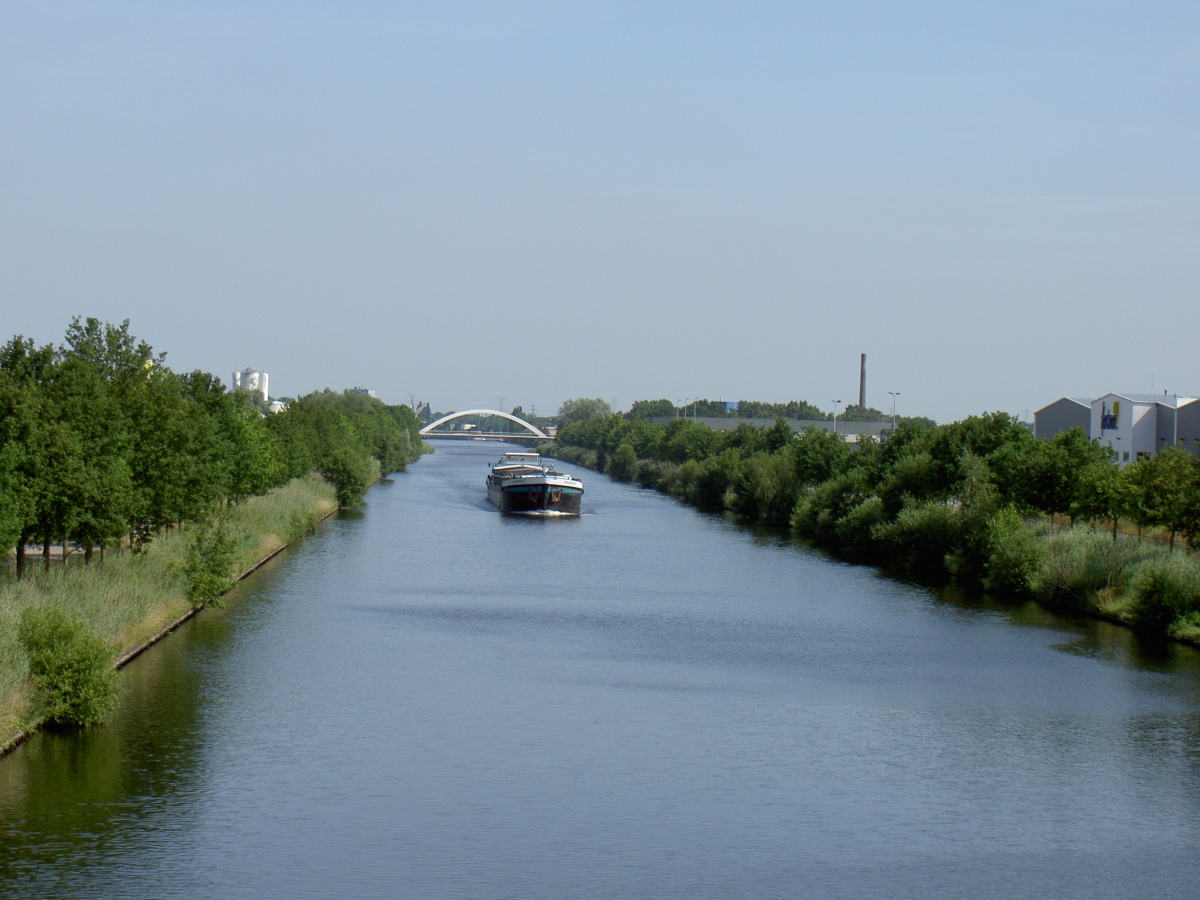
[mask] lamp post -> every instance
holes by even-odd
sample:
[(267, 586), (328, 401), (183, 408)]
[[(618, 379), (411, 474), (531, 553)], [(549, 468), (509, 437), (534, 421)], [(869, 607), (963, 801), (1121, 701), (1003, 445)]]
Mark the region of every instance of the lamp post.
[(900, 392), (892, 392), (890, 391), (887, 393), (893, 397), (893, 412), (892, 417), (893, 433), (896, 426), (896, 399), (900, 394)]
[(834, 428), (834, 434), (837, 435), (838, 433), (837, 424), (837, 420), (839, 409), (838, 409), (842, 403), (842, 401), (838, 400), (831, 401), (835, 404), (835, 410), (833, 422)]

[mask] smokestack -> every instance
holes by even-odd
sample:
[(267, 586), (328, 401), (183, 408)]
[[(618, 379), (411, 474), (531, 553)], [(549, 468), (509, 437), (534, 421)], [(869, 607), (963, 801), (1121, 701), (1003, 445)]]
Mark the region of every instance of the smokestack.
[(860, 371), (860, 378), (859, 397), (858, 404), (860, 408), (866, 409), (866, 353), (861, 354)]

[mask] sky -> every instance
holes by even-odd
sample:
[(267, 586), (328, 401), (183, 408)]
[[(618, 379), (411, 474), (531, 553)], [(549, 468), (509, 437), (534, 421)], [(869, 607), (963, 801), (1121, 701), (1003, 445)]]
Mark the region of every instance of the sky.
[(600, 396), (625, 409), (638, 398), (857, 401), (859, 353), (867, 353), (869, 405), (902, 413), (951, 420), (990, 409), (1024, 415), (1060, 397), (1134, 391), (1200, 392), (1200, 3), (650, 3), (121, 3), (39, 3), (0, 4), (0, 334), (58, 343), (72, 315), (125, 320), (178, 370), (266, 369), (274, 396), (365, 385), (389, 402), (429, 401), (436, 410), (522, 405), (546, 415), (571, 396)]

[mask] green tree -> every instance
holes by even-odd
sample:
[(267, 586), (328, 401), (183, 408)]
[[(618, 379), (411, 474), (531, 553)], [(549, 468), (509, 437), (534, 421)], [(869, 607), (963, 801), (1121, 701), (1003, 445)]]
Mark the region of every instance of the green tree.
[(1133, 467), (1139, 513), (1146, 524), (1162, 527), (1170, 532), (1170, 550), (1174, 548), (1176, 534), (1181, 531), (1187, 531), (1196, 518), (1196, 506), (1200, 500), (1195, 459), (1185, 451), (1175, 447), (1167, 447), (1154, 457), (1141, 459)]
[(1078, 474), (1076, 495), (1071, 506), (1071, 517), (1087, 521), (1110, 520), (1113, 542), (1117, 539), (1119, 520), (1125, 517), (1132, 504), (1130, 481), (1113, 461), (1104, 461), (1087, 466)]
[(658, 417), (670, 417), (676, 415), (676, 408), (673, 402), (667, 398), (658, 400), (643, 400), (635, 401), (626, 415), (629, 419), (648, 419)]
[(608, 416), (612, 414), (612, 410), (609, 404), (601, 398), (577, 398), (564, 401), (560, 406), (558, 413), (558, 422), (559, 428), (579, 422), (583, 422), (595, 418)]
[(228, 524), (225, 515), (217, 515), (213, 520), (200, 523), (196, 526), (189, 544), (184, 570), (188, 580), (188, 597), (194, 604), (202, 606), (222, 606), (221, 598), (233, 584), (232, 572), (235, 546), (228, 532)]
[(332, 484), (336, 490), (339, 503), (342, 507), (352, 506), (361, 501), (369, 485), (370, 469), (365, 459), (351, 448), (344, 446), (332, 451), (320, 466), (321, 475)]
[(637, 455), (632, 445), (628, 443), (622, 443), (610, 458), (608, 464), (608, 472), (615, 479), (619, 481), (628, 481), (632, 479), (635, 473), (637, 464)]

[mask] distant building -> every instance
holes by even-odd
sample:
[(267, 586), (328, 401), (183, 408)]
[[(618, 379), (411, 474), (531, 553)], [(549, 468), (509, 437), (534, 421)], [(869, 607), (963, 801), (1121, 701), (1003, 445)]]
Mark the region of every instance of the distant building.
[[(1115, 450), (1118, 465), (1122, 466), (1139, 458), (1152, 456), (1168, 446), (1176, 446), (1195, 455), (1200, 451), (1200, 402), (1195, 398), (1164, 394), (1110, 393), (1090, 401), (1073, 398), (1062, 398), (1035, 413), (1035, 433), (1039, 438), (1048, 439), (1073, 427), (1080, 427), (1087, 436)], [(1081, 416), (1081, 406), (1086, 403), (1086, 422)]]
[(1072, 398), (1064, 397), (1035, 412), (1034, 418), (1034, 432), (1038, 438), (1049, 439), (1059, 433), (1067, 431), (1074, 427), (1080, 427), (1087, 436), (1091, 437), (1091, 408), (1092, 400), (1088, 398)]
[(283, 401), (277, 400), (270, 400), (267, 405), (268, 412), (273, 414), (287, 410), (289, 405)]
[(355, 387), (348, 390), (349, 393), (359, 394), (375, 398), (377, 393), (373, 390), (362, 387)]
[(737, 412), (739, 405), (739, 401), (718, 401), (726, 413)]
[(243, 390), (249, 393), (259, 395), (264, 402), (269, 401), (268, 382), (268, 373), (254, 370), (248, 367), (240, 372), (233, 372), (233, 390)]

